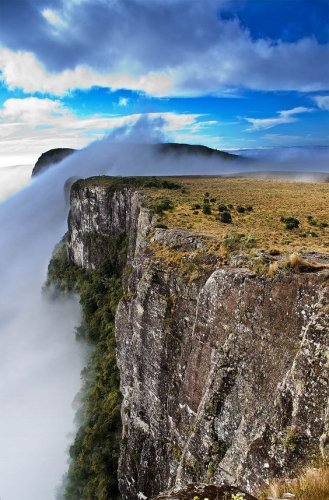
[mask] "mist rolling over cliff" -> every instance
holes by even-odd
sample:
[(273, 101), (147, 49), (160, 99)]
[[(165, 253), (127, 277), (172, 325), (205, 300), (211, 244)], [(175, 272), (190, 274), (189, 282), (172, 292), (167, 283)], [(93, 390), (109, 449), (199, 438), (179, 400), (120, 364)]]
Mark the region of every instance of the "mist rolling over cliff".
[[(23, 497), (39, 500), (52, 497), (55, 487), (60, 484), (62, 475), (66, 471), (67, 449), (72, 439), (67, 436), (74, 431), (72, 402), (80, 387), (80, 373), (84, 358), (83, 349), (74, 340), (74, 329), (80, 322), (79, 305), (74, 297), (64, 300), (50, 301), (42, 293), (50, 256), (55, 246), (66, 231), (67, 201), (64, 191), (65, 181), (70, 178), (102, 174), (139, 175), (160, 174), (181, 172), (196, 173), (201, 170), (201, 163), (210, 174), (218, 171), (218, 162), (209, 161), (209, 165), (199, 158), (192, 158), (187, 167), (184, 158), (158, 157), (151, 146), (134, 144), (114, 143), (112, 138), (96, 144), (66, 159), (56, 168), (50, 169), (21, 191), (0, 204), (0, 270), (2, 281), (0, 306), (1, 384), (0, 398), (1, 409), (0, 435), (2, 444), (0, 452), (1, 475), (0, 484), (0, 495), (9, 500), (16, 500)], [(137, 130), (146, 123), (137, 126)]]
[(329, 0), (0, 0), (0, 500), (259, 500), (294, 498), (298, 500), (329, 500), (329, 342), (329, 70)]

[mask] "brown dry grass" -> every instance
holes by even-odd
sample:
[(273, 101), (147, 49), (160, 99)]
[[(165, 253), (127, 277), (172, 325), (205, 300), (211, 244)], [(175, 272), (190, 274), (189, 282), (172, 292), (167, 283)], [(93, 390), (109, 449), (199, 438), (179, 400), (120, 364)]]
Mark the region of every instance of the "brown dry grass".
[(286, 493), (290, 493), (295, 495), (294, 500), (329, 500), (329, 466), (324, 466), (319, 468), (311, 468), (311, 467), (304, 469), (298, 477), (290, 481), (287, 480), (275, 481), (258, 495), (260, 500), (265, 500), (270, 497), (275, 498), (279, 498)]
[[(282, 253), (301, 253), (309, 251), (328, 253), (329, 249), (329, 227), (324, 228), (310, 225), (307, 217), (312, 216), (317, 223), (329, 223), (329, 183), (301, 183), (278, 180), (264, 180), (244, 178), (200, 177), (173, 178), (184, 186), (185, 192), (180, 191), (156, 190), (146, 190), (152, 197), (164, 196), (171, 199), (175, 205), (174, 210), (166, 212), (160, 220), (169, 227), (178, 227), (187, 228), (199, 233), (213, 236), (218, 241), (222, 241), (227, 232), (235, 232), (254, 236), (257, 241), (257, 248), (267, 251), (276, 250)], [(215, 218), (218, 214), (217, 207), (219, 203), (235, 206), (231, 211), (233, 219), (233, 224), (225, 224), (220, 222)], [(210, 216), (203, 214), (202, 209), (198, 210), (198, 214), (193, 213), (192, 205), (197, 203), (202, 205), (204, 196), (207, 191), (211, 198), (216, 198), (216, 202), (212, 204), (213, 212)], [(300, 221), (299, 229), (290, 231), (285, 229), (279, 218), (288, 216), (297, 217)], [(236, 205), (246, 206), (253, 205), (253, 211), (241, 214), (236, 211)], [(308, 235), (311, 231), (318, 236)]]

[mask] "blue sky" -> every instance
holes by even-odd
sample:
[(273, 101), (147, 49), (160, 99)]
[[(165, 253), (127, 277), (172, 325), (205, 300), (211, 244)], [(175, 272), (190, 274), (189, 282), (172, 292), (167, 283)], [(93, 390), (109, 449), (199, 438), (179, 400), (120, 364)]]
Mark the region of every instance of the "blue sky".
[(165, 138), (179, 142), (199, 143), (220, 149), (315, 145), (328, 145), (329, 134), (329, 0), (119, 0), (0, 0), (0, 165), (33, 162), (41, 152), (52, 147), (81, 147), (112, 132), (118, 126), (132, 126), (141, 115), (147, 114), (152, 119), (163, 118)]

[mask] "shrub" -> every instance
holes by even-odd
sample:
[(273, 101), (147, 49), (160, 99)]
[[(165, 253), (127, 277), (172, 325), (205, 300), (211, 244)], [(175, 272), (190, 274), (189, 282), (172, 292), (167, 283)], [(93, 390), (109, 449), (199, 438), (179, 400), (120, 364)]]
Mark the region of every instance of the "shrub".
[(286, 231), (287, 230), (291, 230), (299, 228), (300, 222), (297, 218), (289, 216), (290, 217), (281, 217), (281, 222), (284, 223)]
[(244, 213), (246, 212), (246, 208), (242, 206), (238, 205), (236, 208), (237, 212), (240, 213)]
[(211, 193), (207, 192), (205, 194), (205, 198), (209, 198), (210, 194)]
[(193, 204), (191, 208), (193, 209), (191, 210), (197, 210), (201, 209), (201, 205), (199, 204)]
[(208, 203), (204, 203), (203, 208), (203, 213), (206, 215), (210, 215), (212, 213), (210, 204)]
[(225, 211), (221, 213), (218, 218), (219, 218), (220, 222), (225, 223), (231, 223), (232, 221), (232, 217), (230, 213), (231, 212)]
[(246, 206), (246, 211), (249, 212), (253, 211), (253, 206), (249, 205)]
[(229, 210), (227, 206), (224, 204), (219, 204), (218, 207), (218, 211), (221, 212), (225, 212)]
[(256, 246), (256, 239), (251, 235), (246, 235), (239, 233), (227, 233), (224, 238), (223, 243), (222, 241), (222, 246), (227, 252), (231, 252), (239, 250), (243, 250), (252, 248)]
[(159, 223), (154, 226), (155, 228), (168, 229), (168, 226), (162, 223)]
[(216, 198), (211, 198), (210, 201), (211, 203), (215, 203), (216, 202)]
[(150, 207), (154, 212), (161, 215), (164, 211), (169, 210), (174, 208), (173, 202), (170, 199), (162, 197), (158, 197), (160, 198), (156, 198), (151, 202)]
[(313, 226), (316, 226), (317, 224), (317, 223), (314, 219), (312, 215), (308, 215), (310, 216), (307, 216), (308, 223)]

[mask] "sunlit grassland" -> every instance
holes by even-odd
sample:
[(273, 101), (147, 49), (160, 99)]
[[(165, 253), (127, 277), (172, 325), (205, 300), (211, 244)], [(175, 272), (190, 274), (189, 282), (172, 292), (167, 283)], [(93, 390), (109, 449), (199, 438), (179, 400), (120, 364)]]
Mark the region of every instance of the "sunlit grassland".
[[(285, 253), (314, 251), (327, 253), (329, 249), (329, 227), (320, 227), (329, 222), (329, 183), (321, 182), (291, 182), (279, 180), (262, 180), (245, 178), (205, 177), (184, 177), (173, 179), (183, 185), (183, 190), (146, 190), (151, 197), (167, 197), (174, 203), (174, 208), (165, 212), (159, 217), (159, 221), (170, 228), (177, 227), (186, 228), (198, 233), (211, 236), (220, 243), (228, 232), (242, 233), (246, 235), (252, 235), (256, 240), (256, 247), (265, 251), (276, 250)], [(219, 213), (217, 208), (220, 203), (231, 206), (232, 223), (228, 224), (223, 223), (218, 220)], [(298, 218), (300, 225), (298, 229), (287, 230), (281, 221), (281, 217), (291, 217)], [(211, 215), (206, 215), (202, 212), (205, 194), (209, 193), (208, 199), (217, 199), (210, 202), (211, 210)], [(252, 212), (237, 213), (236, 206), (253, 206)], [(191, 207), (197, 204), (201, 205), (200, 209), (196, 210)], [(313, 222), (309, 222), (310, 215)]]

